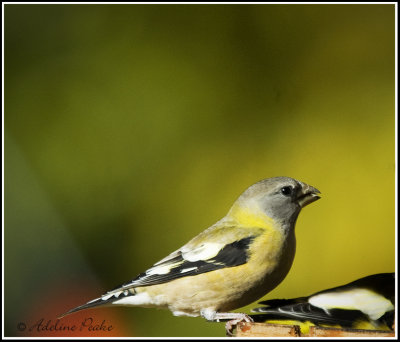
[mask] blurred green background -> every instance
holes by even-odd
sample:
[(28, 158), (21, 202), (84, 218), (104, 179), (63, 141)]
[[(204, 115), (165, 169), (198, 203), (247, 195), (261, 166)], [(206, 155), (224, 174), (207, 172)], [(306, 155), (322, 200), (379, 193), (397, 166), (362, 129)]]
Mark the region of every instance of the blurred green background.
[[(324, 197), (301, 212), (296, 226), (297, 250), (293, 267), (284, 282), (264, 298), (302, 296), (374, 273), (395, 271), (395, 5), (88, 5), (6, 5), (4, 9), (5, 67), (4, 163), (5, 203), (4, 234), (5, 336), (73, 336), (71, 332), (38, 331), (34, 326), (41, 319), (55, 321), (58, 315), (97, 296), (134, 277), (225, 215), (231, 205), (243, 190), (260, 179), (275, 176), (291, 176), (317, 187)], [(174, 317), (166, 310), (115, 307), (88, 311), (65, 318), (66, 326), (90, 316), (114, 326), (111, 332), (98, 332), (98, 336), (224, 336), (223, 324), (209, 323), (201, 318)], [(80, 331), (75, 336), (94, 336), (94, 332)], [(237, 311), (249, 312), (255, 303)]]

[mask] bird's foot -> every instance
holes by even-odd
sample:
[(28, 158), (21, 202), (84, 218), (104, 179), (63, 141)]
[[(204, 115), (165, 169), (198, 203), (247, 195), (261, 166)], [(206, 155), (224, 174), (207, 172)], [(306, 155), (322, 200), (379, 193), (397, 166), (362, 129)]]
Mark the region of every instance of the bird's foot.
[(230, 320), (226, 323), (225, 327), (226, 329), (226, 335), (229, 336), (233, 336), (233, 331), (236, 326), (239, 322), (253, 322), (253, 320), (249, 315), (242, 313), (216, 313), (214, 319), (218, 321), (223, 320)]

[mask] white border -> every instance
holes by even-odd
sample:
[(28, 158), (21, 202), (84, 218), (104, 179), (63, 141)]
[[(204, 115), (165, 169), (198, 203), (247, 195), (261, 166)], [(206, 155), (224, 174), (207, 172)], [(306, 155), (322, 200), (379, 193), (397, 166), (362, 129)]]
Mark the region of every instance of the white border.
[[(398, 47), (397, 40), (398, 18), (397, 14), (398, 6), (398, 2), (2, 2), (2, 99), (2, 304), (2, 338), (12, 340), (22, 340), (29, 339), (36, 340), (49, 339), (66, 340), (75, 339), (96, 340), (100, 339), (111, 340), (134, 339), (155, 340), (159, 339), (172, 340), (184, 340), (189, 339), (196, 340), (233, 339), (226, 337), (205, 338), (193, 337), (166, 337), (160, 338), (138, 337), (59, 337), (55, 336), (51, 337), (5, 337), (4, 334), (5, 329), (4, 324), (4, 260), (4, 166), (4, 118), (5, 114), (4, 107), (5, 103), (4, 94), (4, 6), (9, 4), (18, 5), (51, 5), (58, 4), (63, 5), (84, 4), (88, 5), (105, 4), (139, 4), (154, 5), (158, 4), (162, 5), (173, 4), (244, 4), (265, 4), (269, 5), (280, 4), (310, 4), (315, 5), (322, 4), (326, 5), (347, 4), (372, 4), (395, 4), (395, 209), (395, 233), (396, 279), (395, 283), (396, 293), (396, 304), (398, 301), (398, 241), (397, 243), (398, 235), (397, 229), (398, 225), (398, 177), (397, 173), (398, 169), (398, 156), (397, 158), (398, 149), (397, 145), (398, 141), (398, 119), (397, 115), (398, 111), (398, 78), (397, 74), (398, 70)], [(382, 338), (387, 340), (397, 339), (398, 335), (398, 310), (396, 310), (395, 319), (395, 325), (396, 329), (394, 338)], [(263, 340), (268, 339), (284, 340), (292, 338), (277, 337), (269, 338), (263, 337), (261, 338), (254, 337), (250, 338), (240, 338), (243, 339), (250, 339)], [(375, 339), (377, 338), (353, 337), (348, 337), (344, 339), (354, 340)], [(304, 337), (300, 339), (314, 339)], [(330, 339), (342, 339), (340, 338), (327, 338)]]

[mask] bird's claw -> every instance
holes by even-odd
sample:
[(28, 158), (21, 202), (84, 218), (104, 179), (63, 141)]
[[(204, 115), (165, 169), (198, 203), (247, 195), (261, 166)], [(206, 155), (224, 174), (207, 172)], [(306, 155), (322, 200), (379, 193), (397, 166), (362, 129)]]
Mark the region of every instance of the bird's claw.
[(237, 324), (241, 322), (254, 322), (252, 318), (246, 314), (242, 313), (241, 312), (240, 317), (238, 314), (238, 317), (234, 319), (228, 321), (225, 326), (226, 330), (226, 335), (231, 337), (232, 335), (233, 337), (233, 331)]

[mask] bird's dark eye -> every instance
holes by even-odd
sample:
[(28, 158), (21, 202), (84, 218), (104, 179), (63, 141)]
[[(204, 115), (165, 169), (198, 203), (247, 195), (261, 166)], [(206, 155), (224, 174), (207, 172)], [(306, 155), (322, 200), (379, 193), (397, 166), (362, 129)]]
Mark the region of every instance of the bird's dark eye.
[(291, 196), (291, 195), (293, 191), (293, 187), (289, 186), (284, 186), (286, 187), (281, 188), (281, 190), (280, 190), (283, 195), (286, 196)]

